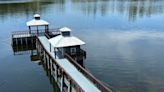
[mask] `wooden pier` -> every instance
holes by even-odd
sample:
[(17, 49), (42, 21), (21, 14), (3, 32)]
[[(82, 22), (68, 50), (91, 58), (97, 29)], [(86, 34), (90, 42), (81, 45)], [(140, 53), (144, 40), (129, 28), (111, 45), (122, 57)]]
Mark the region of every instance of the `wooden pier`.
[[(37, 55), (42, 63), (43, 67), (47, 70), (48, 70), (48, 75), (50, 76), (51, 80), (56, 82), (56, 83), (59, 88), (60, 92), (112, 92), (111, 90), (100, 81), (97, 79), (89, 72), (83, 67), (83, 61), (86, 57), (86, 52), (80, 48), (80, 45), (86, 44), (85, 43), (77, 38), (70, 35), (70, 30), (67, 28), (52, 30), (49, 29), (47, 25), (49, 23), (46, 23), (45, 28), (46, 29), (41, 31), (38, 29), (38, 25), (34, 25), (37, 26), (37, 31), (31, 31), (31, 29), (29, 26), (29, 32), (24, 31), (22, 32), (13, 32), (12, 35), (12, 44), (13, 48), (20, 46), (28, 46), (32, 45), (33, 48), (34, 46), (37, 52)], [(40, 16), (36, 16), (35, 15), (36, 19), (40, 19)], [(68, 41), (71, 41), (67, 43), (64, 43)], [(43, 26), (43, 22), (42, 25), (40, 26)], [(19, 50), (20, 49), (16, 50), (19, 51)]]

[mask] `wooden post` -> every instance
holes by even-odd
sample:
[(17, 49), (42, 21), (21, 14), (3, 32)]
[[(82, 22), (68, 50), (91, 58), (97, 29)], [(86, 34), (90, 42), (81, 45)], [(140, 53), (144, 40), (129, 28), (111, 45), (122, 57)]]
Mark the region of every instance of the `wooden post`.
[(58, 82), (58, 66), (56, 64), (56, 82)]
[(45, 66), (47, 70), (47, 58), (45, 53)]
[(14, 44), (13, 35), (12, 33), (12, 39), (11, 37), (12, 42), (11, 45), (13, 46), (14, 45), (13, 42)]
[(50, 56), (48, 56), (49, 60), (48, 58), (49, 64), (49, 70), (51, 70), (51, 67)]
[(50, 44), (50, 53), (51, 51), (51, 42)]
[(51, 73), (53, 73), (53, 64), (52, 59), (50, 59), (51, 67)]
[(31, 34), (31, 27), (29, 25), (29, 34)]
[(49, 26), (47, 24), (47, 31), (49, 34)]
[(44, 55), (44, 60), (43, 58), (44, 64), (45, 65), (46, 64), (46, 60), (45, 51), (43, 51)]
[(55, 60), (56, 58), (56, 48), (54, 49), (55, 53)]
[(47, 68), (49, 71), (49, 61), (46, 53), (47, 64)]
[(37, 37), (39, 34), (38, 29), (38, 25), (37, 28)]
[(49, 64), (50, 76), (52, 75), (52, 71), (51, 62), (50, 56), (48, 56), (49, 60)]
[(50, 65), (49, 56), (47, 57), (48, 65), (48, 70), (50, 70)]
[(47, 26), (45, 24), (45, 33), (47, 33)]
[(31, 37), (31, 43), (33, 49), (33, 37)]
[(71, 88), (72, 88), (71, 84), (72, 86), (71, 79), (69, 79), (68, 91), (69, 92), (73, 91), (72, 90)]
[(26, 46), (28, 45), (27, 38), (26, 36), (25, 40)]
[(21, 39), (21, 45), (23, 44), (23, 40), (22, 42), (23, 38), (19, 38)]
[(16, 42), (16, 45), (18, 45), (18, 38), (15, 38)]
[(54, 75), (55, 78), (56, 83), (57, 81), (57, 65), (55, 64), (53, 64), (54, 68), (55, 76)]
[(63, 88), (64, 78), (64, 74), (62, 69), (61, 71), (61, 89), (60, 87), (61, 91), (62, 92), (63, 92)]

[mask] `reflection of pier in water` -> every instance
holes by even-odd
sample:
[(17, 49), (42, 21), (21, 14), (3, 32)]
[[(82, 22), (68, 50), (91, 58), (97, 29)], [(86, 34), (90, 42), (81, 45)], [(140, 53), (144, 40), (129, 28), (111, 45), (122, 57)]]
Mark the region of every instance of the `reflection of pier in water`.
[(14, 55), (22, 55), (29, 54), (30, 56), (31, 61), (37, 63), (38, 65), (42, 65), (44, 69), (44, 71), (45, 71), (47, 76), (49, 79), (50, 83), (53, 88), (53, 91), (56, 92), (60, 92), (60, 90), (56, 82), (53, 78), (53, 76), (51, 76), (51, 72), (48, 68), (48, 66), (47, 68), (43, 62), (43, 60), (41, 60), (38, 54), (38, 52), (36, 48), (36, 44), (30, 44), (32, 45), (29, 44), (27, 45), (20, 45), (22, 46), (18, 45), (20, 46), (17, 45), (13, 46), (13, 49)]
[(23, 47), (23, 45), (19, 46), (17, 45), (13, 46), (13, 49), (14, 55), (20, 55), (29, 54), (30, 56), (31, 61), (37, 63), (38, 65), (42, 65), (44, 69), (44, 71), (45, 71), (47, 76), (49, 79), (50, 83), (53, 88), (53, 92), (60, 92), (60, 90), (56, 82), (53, 78), (53, 76), (51, 76), (51, 71), (46, 67), (44, 63), (42, 63), (43, 61), (42, 62), (39, 56), (38, 57), (38, 52), (36, 48), (36, 44), (31, 44), (31, 47), (28, 43), (28, 45), (24, 45)]
[[(34, 61), (42, 61), (38, 63), (42, 65), (46, 71), (48, 76), (49, 76), (50, 80), (53, 85), (57, 85), (58, 89), (62, 92), (110, 92), (112, 91), (108, 88), (98, 80), (90, 73), (83, 67), (83, 59), (84, 61), (86, 57), (86, 53), (85, 51), (81, 49), (81, 45), (83, 45), (86, 43), (76, 37), (71, 35), (71, 29), (65, 27), (52, 31), (49, 28), (49, 23), (45, 21), (40, 19), (40, 15), (36, 14), (34, 17), (34, 19), (26, 23), (29, 28), (29, 32), (16, 32), (12, 33), (12, 43), (13, 49), (16, 56), (16, 53), (23, 52), (23, 49), (27, 50), (26, 51), (30, 50), (31, 52), (31, 60)], [(40, 26), (44, 27), (44, 30), (40, 30), (39, 28)], [(35, 32), (34, 30), (33, 32), (32, 28), (36, 28)], [(55, 89), (56, 91), (56, 87), (54, 87)], [(53, 82), (55, 81), (56, 83)]]

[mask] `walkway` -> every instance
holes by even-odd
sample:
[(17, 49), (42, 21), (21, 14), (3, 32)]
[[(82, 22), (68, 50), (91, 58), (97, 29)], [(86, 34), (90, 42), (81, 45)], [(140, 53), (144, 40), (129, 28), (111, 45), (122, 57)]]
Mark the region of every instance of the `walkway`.
[[(92, 82), (85, 77), (82, 73), (78, 71), (74, 65), (70, 63), (67, 59), (59, 59), (57, 56), (58, 60), (57, 58), (56, 61), (65, 71), (66, 72), (73, 78), (71, 79), (74, 79), (77, 84), (80, 85), (81, 88), (86, 92), (101, 92)], [(48, 40), (45, 36), (42, 36), (38, 37), (40, 41), (44, 46), (47, 51), (51, 54), (51, 57), (52, 55), (54, 59), (55, 58), (54, 51), (51, 51), (50, 53), (50, 48)]]

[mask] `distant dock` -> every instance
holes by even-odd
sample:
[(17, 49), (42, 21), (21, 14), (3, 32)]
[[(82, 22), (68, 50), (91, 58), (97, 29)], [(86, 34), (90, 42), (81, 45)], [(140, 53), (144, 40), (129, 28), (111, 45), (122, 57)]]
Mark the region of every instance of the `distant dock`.
[[(86, 53), (82, 48), (81, 50), (81, 45), (85, 45), (85, 42), (76, 37), (71, 35), (72, 30), (66, 27), (50, 30), (49, 27), (49, 23), (46, 21), (40, 19), (40, 15), (36, 14), (35, 16), (34, 14), (34, 19), (26, 23), (29, 29), (29, 31), (21, 31), (13, 32), (12, 35), (12, 41), (11, 43), (13, 48), (16, 52), (22, 50), (18, 47), (20, 46), (26, 49), (27, 50), (32, 49), (36, 49), (37, 57), (41, 61), (43, 66), (48, 70), (49, 70), (50, 75), (55, 82), (56, 82), (58, 87), (59, 87), (60, 92), (112, 92), (109, 88), (105, 86), (102, 82), (97, 79), (90, 73), (84, 68), (83, 62), (86, 58)], [(41, 25), (42, 29), (38, 29)], [(36, 28), (36, 30), (32, 30), (32, 28)]]

